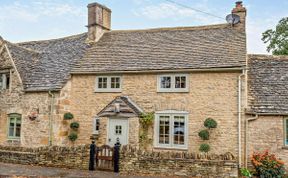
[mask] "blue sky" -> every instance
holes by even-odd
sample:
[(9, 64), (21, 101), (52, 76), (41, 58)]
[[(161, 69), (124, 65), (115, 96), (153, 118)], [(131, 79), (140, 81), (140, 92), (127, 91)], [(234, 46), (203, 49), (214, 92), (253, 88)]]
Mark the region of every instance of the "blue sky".
[[(97, 0), (0, 0), (0, 35), (7, 40), (14, 42), (37, 40), (56, 38), (86, 32), (87, 18), (87, 4)], [(98, 0), (96, 1), (112, 9), (112, 29), (138, 29), (160, 27), (187, 26), (195, 26), (221, 23), (225, 23), (225, 20), (218, 19), (201, 13), (172, 4), (164, 0)], [(243, 2), (248, 11), (247, 22), (248, 53), (266, 53), (266, 46), (261, 40), (261, 33), (270, 28), (274, 28), (278, 21), (283, 17), (288, 17), (288, 0), (247, 0)], [(173, 0), (179, 3), (223, 17), (230, 13), (235, 4), (235, 0)]]

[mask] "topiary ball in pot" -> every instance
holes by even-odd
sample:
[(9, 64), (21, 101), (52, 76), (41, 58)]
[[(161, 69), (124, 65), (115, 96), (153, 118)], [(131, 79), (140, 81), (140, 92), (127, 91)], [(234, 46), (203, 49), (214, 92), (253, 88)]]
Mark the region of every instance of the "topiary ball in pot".
[(70, 120), (74, 118), (73, 114), (69, 112), (67, 113), (65, 113), (64, 116), (64, 120)]
[(77, 133), (73, 132), (71, 132), (68, 136), (69, 140), (73, 142), (76, 140), (77, 140), (78, 136)]
[(216, 128), (217, 127), (217, 123), (214, 119), (210, 118), (208, 118), (204, 121), (204, 125), (205, 127), (210, 129), (211, 128)]
[(210, 146), (207, 144), (201, 144), (199, 150), (199, 151), (204, 152), (206, 153), (210, 151)]
[(73, 122), (70, 124), (70, 128), (74, 130), (77, 130), (80, 126), (81, 125), (77, 122)]
[(200, 137), (204, 140), (209, 140), (209, 134), (208, 130), (202, 130), (198, 133), (199, 137)]

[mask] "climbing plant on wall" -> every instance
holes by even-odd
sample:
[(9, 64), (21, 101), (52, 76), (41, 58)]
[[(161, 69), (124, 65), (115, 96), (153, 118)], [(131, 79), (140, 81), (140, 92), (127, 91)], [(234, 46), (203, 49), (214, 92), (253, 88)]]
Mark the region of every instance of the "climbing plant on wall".
[(149, 129), (152, 125), (154, 120), (154, 113), (152, 112), (148, 113), (142, 113), (140, 116), (139, 122), (140, 122), (141, 129), (139, 137), (140, 146), (145, 149), (146, 149), (149, 144), (151, 144), (152, 140), (152, 139), (148, 137)]
[[(217, 128), (217, 123), (214, 119), (210, 118), (207, 118), (204, 122), (204, 127), (205, 125), (206, 129), (204, 129), (200, 131), (199, 131), (198, 135), (202, 140), (206, 141), (210, 139), (210, 135), (211, 129)], [(207, 143), (202, 143), (200, 146), (199, 151), (204, 152), (209, 152), (210, 150), (210, 145)]]

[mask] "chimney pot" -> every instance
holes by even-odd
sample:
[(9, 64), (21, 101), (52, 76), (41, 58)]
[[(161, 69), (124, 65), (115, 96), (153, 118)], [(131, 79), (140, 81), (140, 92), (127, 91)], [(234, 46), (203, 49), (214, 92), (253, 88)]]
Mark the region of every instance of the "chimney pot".
[(243, 7), (243, 2), (241, 1), (237, 1), (236, 3), (236, 7)]
[(242, 1), (238, 1), (237, 0), (236, 5), (234, 9), (233, 7), (232, 14), (235, 14), (239, 16), (240, 18), (240, 23), (235, 26), (237, 28), (241, 30), (245, 30), (246, 16), (247, 11), (245, 7), (244, 8), (243, 3)]

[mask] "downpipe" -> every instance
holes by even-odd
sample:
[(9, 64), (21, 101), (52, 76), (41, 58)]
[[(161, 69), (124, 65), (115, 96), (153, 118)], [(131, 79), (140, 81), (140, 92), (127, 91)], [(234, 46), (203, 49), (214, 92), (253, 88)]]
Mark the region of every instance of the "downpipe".
[(240, 169), (242, 164), (241, 147), (242, 149), (241, 138), (241, 116), (242, 112), (241, 111), (242, 103), (241, 101), (242, 97), (241, 92), (242, 94), (242, 80), (241, 80), (244, 75), (245, 77), (245, 70), (242, 70), (242, 74), (238, 76), (238, 166)]
[(53, 108), (54, 104), (54, 100), (55, 96), (51, 91), (48, 91), (49, 96), (51, 96), (50, 104), (49, 119), (49, 146), (52, 146), (53, 138), (53, 124), (52, 126), (53, 122), (53, 114), (54, 106)]

